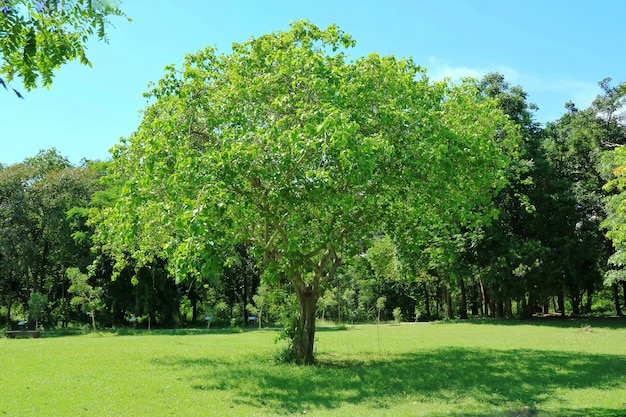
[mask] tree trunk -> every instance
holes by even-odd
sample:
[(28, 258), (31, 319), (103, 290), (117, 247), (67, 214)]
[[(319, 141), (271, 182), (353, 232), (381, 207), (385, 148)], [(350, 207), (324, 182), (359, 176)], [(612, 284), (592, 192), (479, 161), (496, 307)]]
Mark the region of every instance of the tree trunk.
[(490, 300), (487, 292), (483, 282), (482, 283), (482, 279), (480, 282), (480, 287), (482, 298), (482, 302), (481, 308), (483, 311), (484, 316), (489, 316), (489, 310)]
[[(426, 283), (424, 281), (423, 285), (425, 297), (426, 320), (430, 320), (431, 319), (430, 300), (428, 288)], [(625, 290), (626, 292), (626, 288), (625, 286)]]
[(581, 297), (580, 295), (576, 293), (576, 294), (573, 293), (570, 298), (571, 300), (572, 307), (572, 311), (573, 315), (578, 316), (580, 315), (580, 311)]
[(10, 272), (8, 279), (7, 303), (6, 318), (6, 326), (10, 326), (11, 313), (12, 303), (12, 275)]
[(565, 306), (564, 295), (562, 291), (560, 291), (557, 295), (557, 301), (559, 309), (559, 311), (562, 317), (565, 317)]
[(622, 284), (623, 294), (625, 305), (626, 307), (626, 281), (622, 281), (621, 284)]
[(585, 310), (584, 313), (586, 314), (590, 314), (592, 310), (593, 300), (593, 289), (588, 289), (586, 295), (587, 295), (586, 300)]
[(526, 294), (524, 291), (521, 302), (522, 318), (527, 319), (529, 319), (531, 316), (530, 312), (529, 305), (526, 298)]
[(616, 315), (618, 316), (622, 316), (622, 313), (620, 303), (618, 286), (617, 284), (613, 284), (612, 289), (613, 287), (613, 292), (615, 305)]
[(510, 298), (509, 297), (505, 303), (505, 314), (507, 318), (511, 318), (513, 317), (512, 308), (512, 299)]
[(472, 292), (471, 299), (472, 297), (471, 304), (471, 308), (470, 306), (471, 312), (473, 317), (477, 317), (483, 313), (478, 309), (482, 309), (482, 302), (481, 297), (479, 293), (478, 284), (474, 282), (474, 285), (471, 292)]
[(448, 289), (447, 285), (443, 285), (442, 288), (445, 307), (445, 317), (448, 319), (452, 319), (454, 318), (453, 314), (452, 301), (451, 295)]
[(502, 318), (505, 317), (505, 307), (504, 302), (499, 301), (497, 304), (497, 316), (498, 318)]
[(464, 280), (461, 278), (459, 282), (460, 286), (461, 293), (460, 296), (460, 318), (463, 319), (468, 319), (467, 310), (467, 305), (466, 290)]
[(314, 361), (314, 343), (315, 333), (316, 305), (320, 295), (320, 290), (318, 286), (313, 286), (302, 282), (295, 285), (297, 297), (299, 305), (299, 311), (294, 323), (294, 332), (292, 344), (292, 354), (294, 359), (300, 363), (307, 364), (312, 364)]

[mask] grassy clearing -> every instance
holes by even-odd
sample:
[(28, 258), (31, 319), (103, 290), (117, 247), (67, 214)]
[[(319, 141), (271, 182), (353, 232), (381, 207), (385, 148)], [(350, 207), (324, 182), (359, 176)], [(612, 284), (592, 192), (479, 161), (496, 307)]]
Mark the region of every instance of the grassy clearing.
[(626, 321), (586, 320), (535, 324), (483, 321), (465, 323), (359, 326), (343, 331), (319, 330), (317, 345), (318, 367), (302, 367), (273, 363), (270, 358), (278, 348), (274, 343), (277, 333), (272, 331), (252, 331), (238, 334), (193, 332), (154, 333), (137, 335), (119, 335), (107, 333), (34, 339), (0, 340), (0, 416), (276, 416), (297, 415), (318, 416), (464, 416), (550, 417), (563, 416), (617, 417), (626, 415)]

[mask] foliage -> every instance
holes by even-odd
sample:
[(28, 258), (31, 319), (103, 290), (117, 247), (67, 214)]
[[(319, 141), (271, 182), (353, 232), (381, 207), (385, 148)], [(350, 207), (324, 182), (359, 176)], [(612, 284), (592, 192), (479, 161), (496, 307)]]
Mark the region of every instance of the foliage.
[(0, 291), (3, 296), (2, 304), (7, 306), (7, 318), (13, 308), (27, 304), (30, 295), (37, 292), (47, 295), (50, 302), (58, 307), (66, 302), (65, 297), (67, 286), (64, 270), (71, 266), (85, 267), (92, 262), (90, 231), (85, 224), (86, 216), (81, 216), (79, 208), (87, 207), (92, 194), (98, 187), (97, 181), (99, 173), (95, 165), (88, 162), (74, 168), (66, 159), (53, 149), (43, 151), (21, 163), (0, 168)]
[(368, 249), (366, 253), (368, 262), (373, 270), (375, 275), (379, 280), (398, 281), (401, 279), (401, 263), (398, 257), (395, 245), (389, 236), (385, 236), (375, 240)]
[[(47, 87), (51, 86), (54, 72), (62, 65), (77, 58), (81, 64), (92, 66), (86, 55), (86, 43), (89, 38), (95, 35), (98, 39), (107, 41), (106, 32), (112, 16), (124, 16), (114, 0), (0, 0), (0, 85), (8, 89), (8, 84), (17, 79), (21, 79), (26, 89), (30, 90), (40, 85)], [(18, 96), (23, 97), (16, 89), (12, 88)]]
[(66, 272), (67, 277), (70, 281), (71, 285), (68, 289), (69, 293), (74, 295), (70, 303), (75, 306), (79, 306), (82, 312), (88, 315), (91, 319), (93, 332), (96, 332), (96, 323), (95, 318), (96, 312), (102, 308), (101, 298), (102, 294), (102, 288), (98, 287), (92, 287), (88, 281), (88, 275), (82, 273), (76, 268), (68, 268)]
[(30, 297), (28, 303), (30, 316), (36, 321), (35, 328), (37, 331), (39, 327), (39, 320), (44, 316), (46, 308), (48, 304), (48, 300), (46, 295), (41, 293), (35, 292)]
[(396, 324), (400, 325), (403, 320), (403, 316), (402, 311), (400, 307), (396, 307), (395, 309), (394, 307), (393, 314), (394, 320), (396, 323)]
[(323, 30), (307, 22), (294, 22), (290, 31), (272, 33), (234, 46), (230, 54), (218, 55), (212, 47), (188, 56), (180, 70), (172, 66), (148, 96), (154, 99), (136, 133), (114, 151), (114, 179), (126, 182), (118, 203), (96, 220), (100, 245), (115, 258), (117, 273), (133, 258), (139, 268), (156, 258), (167, 259), (170, 270), (179, 280), (207, 277), (221, 270), (223, 253), (236, 244), (250, 244), (266, 280), (283, 280), (295, 288), (300, 308), (294, 347), (306, 362), (312, 361), (316, 304), (324, 285), (335, 274), (342, 257), (354, 255), (358, 244), (382, 228), (395, 229), (392, 235), (414, 246), (429, 239), (428, 226), (452, 220), (468, 227), (488, 220), (495, 212), (483, 210), (492, 195), (506, 183), (503, 172), (516, 147), (517, 133), (491, 100), (481, 97), (471, 80), (460, 85), (429, 82), (423, 69), (411, 61), (373, 54), (349, 63), (343, 49), (354, 45), (354, 40), (333, 25)]
[(604, 122), (603, 126), (610, 134), (605, 135), (605, 141), (614, 149), (604, 154), (602, 159), (604, 172), (607, 180), (603, 190), (610, 192), (610, 196), (605, 200), (607, 215), (601, 225), (606, 231), (606, 236), (612, 241), (613, 251), (608, 261), (611, 267), (605, 275), (605, 285), (613, 285), (621, 282), (626, 284), (626, 273), (624, 267), (626, 263), (626, 205), (626, 178), (625, 174), (626, 160), (626, 148), (623, 143), (626, 139), (626, 122), (622, 113), (617, 113), (622, 110), (626, 99), (626, 83), (620, 84), (616, 87), (611, 87), (608, 83), (611, 79), (606, 79), (603, 85), (606, 92), (605, 97), (599, 97), (596, 101), (598, 109)]

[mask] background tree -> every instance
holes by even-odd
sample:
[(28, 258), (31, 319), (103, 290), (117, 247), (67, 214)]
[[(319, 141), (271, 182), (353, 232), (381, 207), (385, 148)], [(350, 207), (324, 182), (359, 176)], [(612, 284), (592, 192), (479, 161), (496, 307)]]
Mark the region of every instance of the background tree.
[[(147, 110), (139, 130), (113, 153), (116, 176), (126, 182), (118, 205), (104, 212), (97, 231), (105, 249), (114, 255), (120, 270), (132, 256), (141, 267), (156, 256), (169, 260), (172, 272), (179, 276), (201, 276), (220, 266), (223, 251), (236, 243), (250, 244), (266, 280), (288, 280), (297, 295), (299, 309), (293, 333), (292, 356), (303, 362), (312, 363), (317, 299), (344, 257), (353, 255), (358, 244), (383, 227), (421, 231), (426, 225), (455, 218), (460, 224), (471, 225), (493, 214), (479, 210), (504, 183), (502, 171), (508, 164), (509, 154), (517, 139), (508, 121), (492, 102), (479, 96), (475, 83), (451, 84), (429, 82), (422, 69), (410, 61), (372, 55), (348, 63), (342, 48), (352, 46), (355, 42), (335, 26), (322, 30), (307, 22), (296, 22), (288, 32), (277, 32), (234, 46), (231, 54), (217, 55), (211, 47), (187, 57), (180, 71), (172, 67), (149, 95), (156, 100)], [(503, 133), (500, 141), (494, 141), (496, 131)]]
[(48, 300), (46, 295), (41, 293), (35, 292), (31, 296), (28, 302), (29, 310), (30, 317), (35, 320), (35, 330), (39, 329), (39, 320), (44, 316), (46, 308), (48, 304)]
[(379, 297), (376, 301), (377, 317), (377, 324), (380, 324), (380, 317), (381, 309), (382, 311), (385, 307), (386, 301), (386, 297), (382, 296), (383, 297)]
[(618, 286), (622, 286), (624, 302), (626, 307), (626, 249), (625, 229), (626, 219), (625, 201), (626, 197), (625, 189), (624, 168), (626, 166), (626, 122), (623, 110), (626, 103), (626, 83), (622, 83), (615, 86), (610, 85), (610, 77), (600, 82), (600, 84), (606, 93), (594, 100), (594, 106), (597, 110), (602, 130), (602, 145), (610, 150), (603, 153), (600, 170), (607, 182), (603, 189), (611, 194), (605, 201), (606, 216), (601, 225), (612, 244), (612, 250), (608, 259), (609, 267), (605, 273), (604, 282), (606, 286), (612, 287), (616, 313), (621, 316)]
[(31, 294), (37, 292), (47, 295), (53, 307), (53, 316), (69, 302), (67, 291), (69, 285), (65, 276), (65, 269), (71, 266), (85, 267), (93, 261), (90, 239), (86, 236), (91, 233), (85, 225), (86, 217), (79, 216), (80, 208), (86, 209), (94, 191), (99, 187), (97, 181), (101, 173), (96, 165), (87, 162), (75, 168), (54, 149), (41, 152), (34, 157), (28, 158), (22, 163), (4, 167), (0, 171), (0, 269), (3, 282), (1, 289), (7, 307), (7, 321), (14, 302), (25, 307)]
[(89, 284), (88, 280), (89, 278), (87, 274), (83, 274), (76, 268), (68, 268), (67, 272), (67, 276), (71, 283), (68, 293), (73, 294), (71, 301), (72, 305), (80, 307), (81, 311), (90, 317), (93, 331), (94, 333), (96, 330), (96, 321), (95, 316), (97, 311), (101, 309), (102, 305), (101, 301), (102, 289), (101, 287), (94, 287)]
[[(0, 6), (0, 84), (8, 90), (8, 84), (19, 78), (28, 91), (40, 85), (46, 87), (50, 86), (55, 72), (60, 66), (77, 58), (81, 64), (92, 66), (86, 55), (86, 42), (93, 35), (106, 42), (106, 30), (111, 16), (124, 16), (114, 0), (1, 0)], [(16, 89), (12, 88), (17, 95), (22, 96)]]
[(546, 227), (539, 223), (543, 215), (537, 207), (542, 200), (544, 194), (542, 188), (551, 177), (546, 171), (548, 165), (541, 149), (543, 132), (539, 125), (534, 119), (535, 105), (527, 102), (527, 93), (519, 86), (511, 86), (499, 73), (490, 73), (481, 79), (479, 86), (481, 93), (496, 100), (498, 105), (511, 121), (517, 125), (523, 139), (518, 158), (512, 160), (507, 172), (508, 184), (490, 203), (500, 212), (500, 216), (491, 224), (473, 236), (466, 237), (462, 248), (466, 253), (465, 263), (473, 266), (474, 270), (465, 274), (474, 278), (470, 284), (474, 289), (474, 294), (481, 299), (477, 302), (480, 308), (473, 307), (476, 312), (480, 311), (487, 316), (511, 316), (513, 299), (523, 304), (521, 315), (531, 314), (528, 305), (534, 306), (536, 279), (540, 279), (537, 260), (542, 259), (544, 255), (541, 237), (536, 234)]

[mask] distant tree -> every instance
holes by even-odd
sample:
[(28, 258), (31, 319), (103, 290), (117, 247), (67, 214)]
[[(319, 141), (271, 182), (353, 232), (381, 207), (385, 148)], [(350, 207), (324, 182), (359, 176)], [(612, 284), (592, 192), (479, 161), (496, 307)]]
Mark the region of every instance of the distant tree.
[(46, 295), (41, 293), (35, 292), (31, 296), (28, 302), (29, 310), (30, 317), (35, 320), (35, 329), (37, 330), (39, 327), (39, 320), (44, 317), (45, 310), (48, 304), (48, 300)]
[(102, 292), (102, 287), (92, 287), (88, 281), (89, 278), (87, 274), (83, 274), (76, 268), (68, 268), (66, 273), (68, 278), (72, 282), (68, 292), (73, 295), (71, 302), (72, 305), (80, 307), (81, 311), (90, 317), (93, 331), (94, 333), (96, 330), (96, 322), (95, 318), (96, 312), (100, 310), (102, 306), (101, 300)]
[(335, 292), (333, 289), (326, 289), (321, 297), (320, 296), (319, 302), (321, 305), (322, 313), (321, 317), (323, 321), (326, 317), (326, 314), (329, 309), (337, 305), (337, 300)]
[[(501, 213), (497, 219), (478, 233), (465, 239), (463, 247), (466, 252), (465, 264), (472, 265), (473, 269), (466, 274), (475, 278), (472, 284), (475, 289), (474, 294), (481, 299), (472, 303), (474, 311), (493, 316), (512, 315), (512, 300), (520, 302), (523, 307), (520, 315), (528, 314), (540, 296), (537, 292), (542, 291), (541, 274), (538, 267), (546, 252), (542, 244), (543, 236), (538, 233), (549, 233), (542, 220), (548, 214), (540, 214), (537, 207), (544, 201), (545, 189), (551, 178), (548, 164), (542, 148), (543, 131), (534, 118), (535, 105), (527, 101), (527, 93), (519, 86), (511, 86), (500, 73), (490, 73), (480, 80), (480, 90), (484, 95), (497, 101), (498, 105), (511, 121), (517, 125), (523, 138), (518, 158), (512, 161), (507, 173), (509, 183), (490, 203)], [(461, 316), (466, 309), (462, 307)]]
[(411, 240), (428, 239), (428, 225), (453, 220), (468, 226), (496, 214), (481, 209), (506, 182), (503, 172), (518, 138), (511, 124), (490, 100), (480, 96), (473, 80), (459, 85), (429, 82), (423, 69), (412, 62), (373, 54), (350, 63), (342, 49), (354, 45), (354, 40), (333, 25), (323, 30), (307, 22), (294, 22), (290, 31), (273, 33), (233, 46), (232, 53), (218, 55), (212, 47), (188, 56), (181, 70), (172, 67), (149, 95), (154, 99), (135, 135), (113, 151), (116, 177), (126, 183), (118, 204), (98, 221), (100, 241), (123, 269), (130, 255), (141, 266), (157, 256), (170, 261), (171, 271), (179, 277), (202, 276), (220, 268), (224, 249), (243, 243), (251, 245), (265, 279), (290, 283), (300, 303), (292, 339), (292, 356), (300, 362), (312, 363), (317, 300), (341, 263), (341, 258), (355, 255), (359, 244), (383, 228), (407, 231)]
[(15, 301), (25, 307), (32, 293), (39, 292), (47, 295), (50, 303), (60, 310), (68, 303), (67, 290), (68, 285), (64, 271), (70, 266), (86, 267), (92, 260), (90, 236), (91, 232), (84, 224), (86, 218), (79, 215), (80, 209), (87, 207), (93, 193), (98, 187), (99, 171), (90, 162), (74, 167), (55, 150), (42, 151), (21, 163), (0, 168), (0, 293), (3, 298), (0, 302), (8, 307), (7, 315)]
[(266, 296), (267, 288), (262, 286), (258, 288), (258, 293), (253, 296), (253, 304), (249, 304), (246, 309), (253, 314), (258, 318), (258, 325), (260, 329), (262, 326), (263, 316), (265, 312), (266, 302)]
[(387, 297), (381, 296), (383, 297), (379, 297), (376, 302), (377, 316), (377, 322), (379, 325), (380, 321), (381, 311), (385, 308), (386, 298)]
[[(69, 61), (76, 59), (82, 64), (92, 66), (86, 55), (86, 42), (93, 35), (102, 40), (107, 41), (106, 33), (110, 16), (123, 16), (115, 0), (0, 0), (0, 84), (7, 90), (9, 83), (16, 79), (21, 79), (25, 88), (30, 90), (40, 85), (46, 87), (51, 86), (55, 70)], [(18, 96), (22, 97), (17, 89), (11, 88)]]
[(400, 325), (403, 320), (403, 317), (402, 310), (400, 307), (396, 307), (395, 309), (394, 307), (393, 314), (394, 320), (396, 323), (396, 324)]
[(626, 124), (624, 113), (624, 105), (626, 101), (626, 82), (614, 87), (610, 85), (610, 79), (605, 79), (600, 84), (605, 91), (605, 95), (600, 96), (594, 101), (594, 105), (598, 110), (604, 131), (603, 140), (603, 145), (611, 150), (603, 153), (601, 163), (601, 171), (607, 182), (603, 188), (611, 194), (605, 201), (606, 216), (601, 225), (612, 244), (612, 250), (608, 261), (609, 267), (605, 274), (604, 285), (613, 288), (616, 311), (617, 315), (622, 313), (620, 308), (618, 286), (622, 285), (624, 302), (626, 302), (626, 191)]

